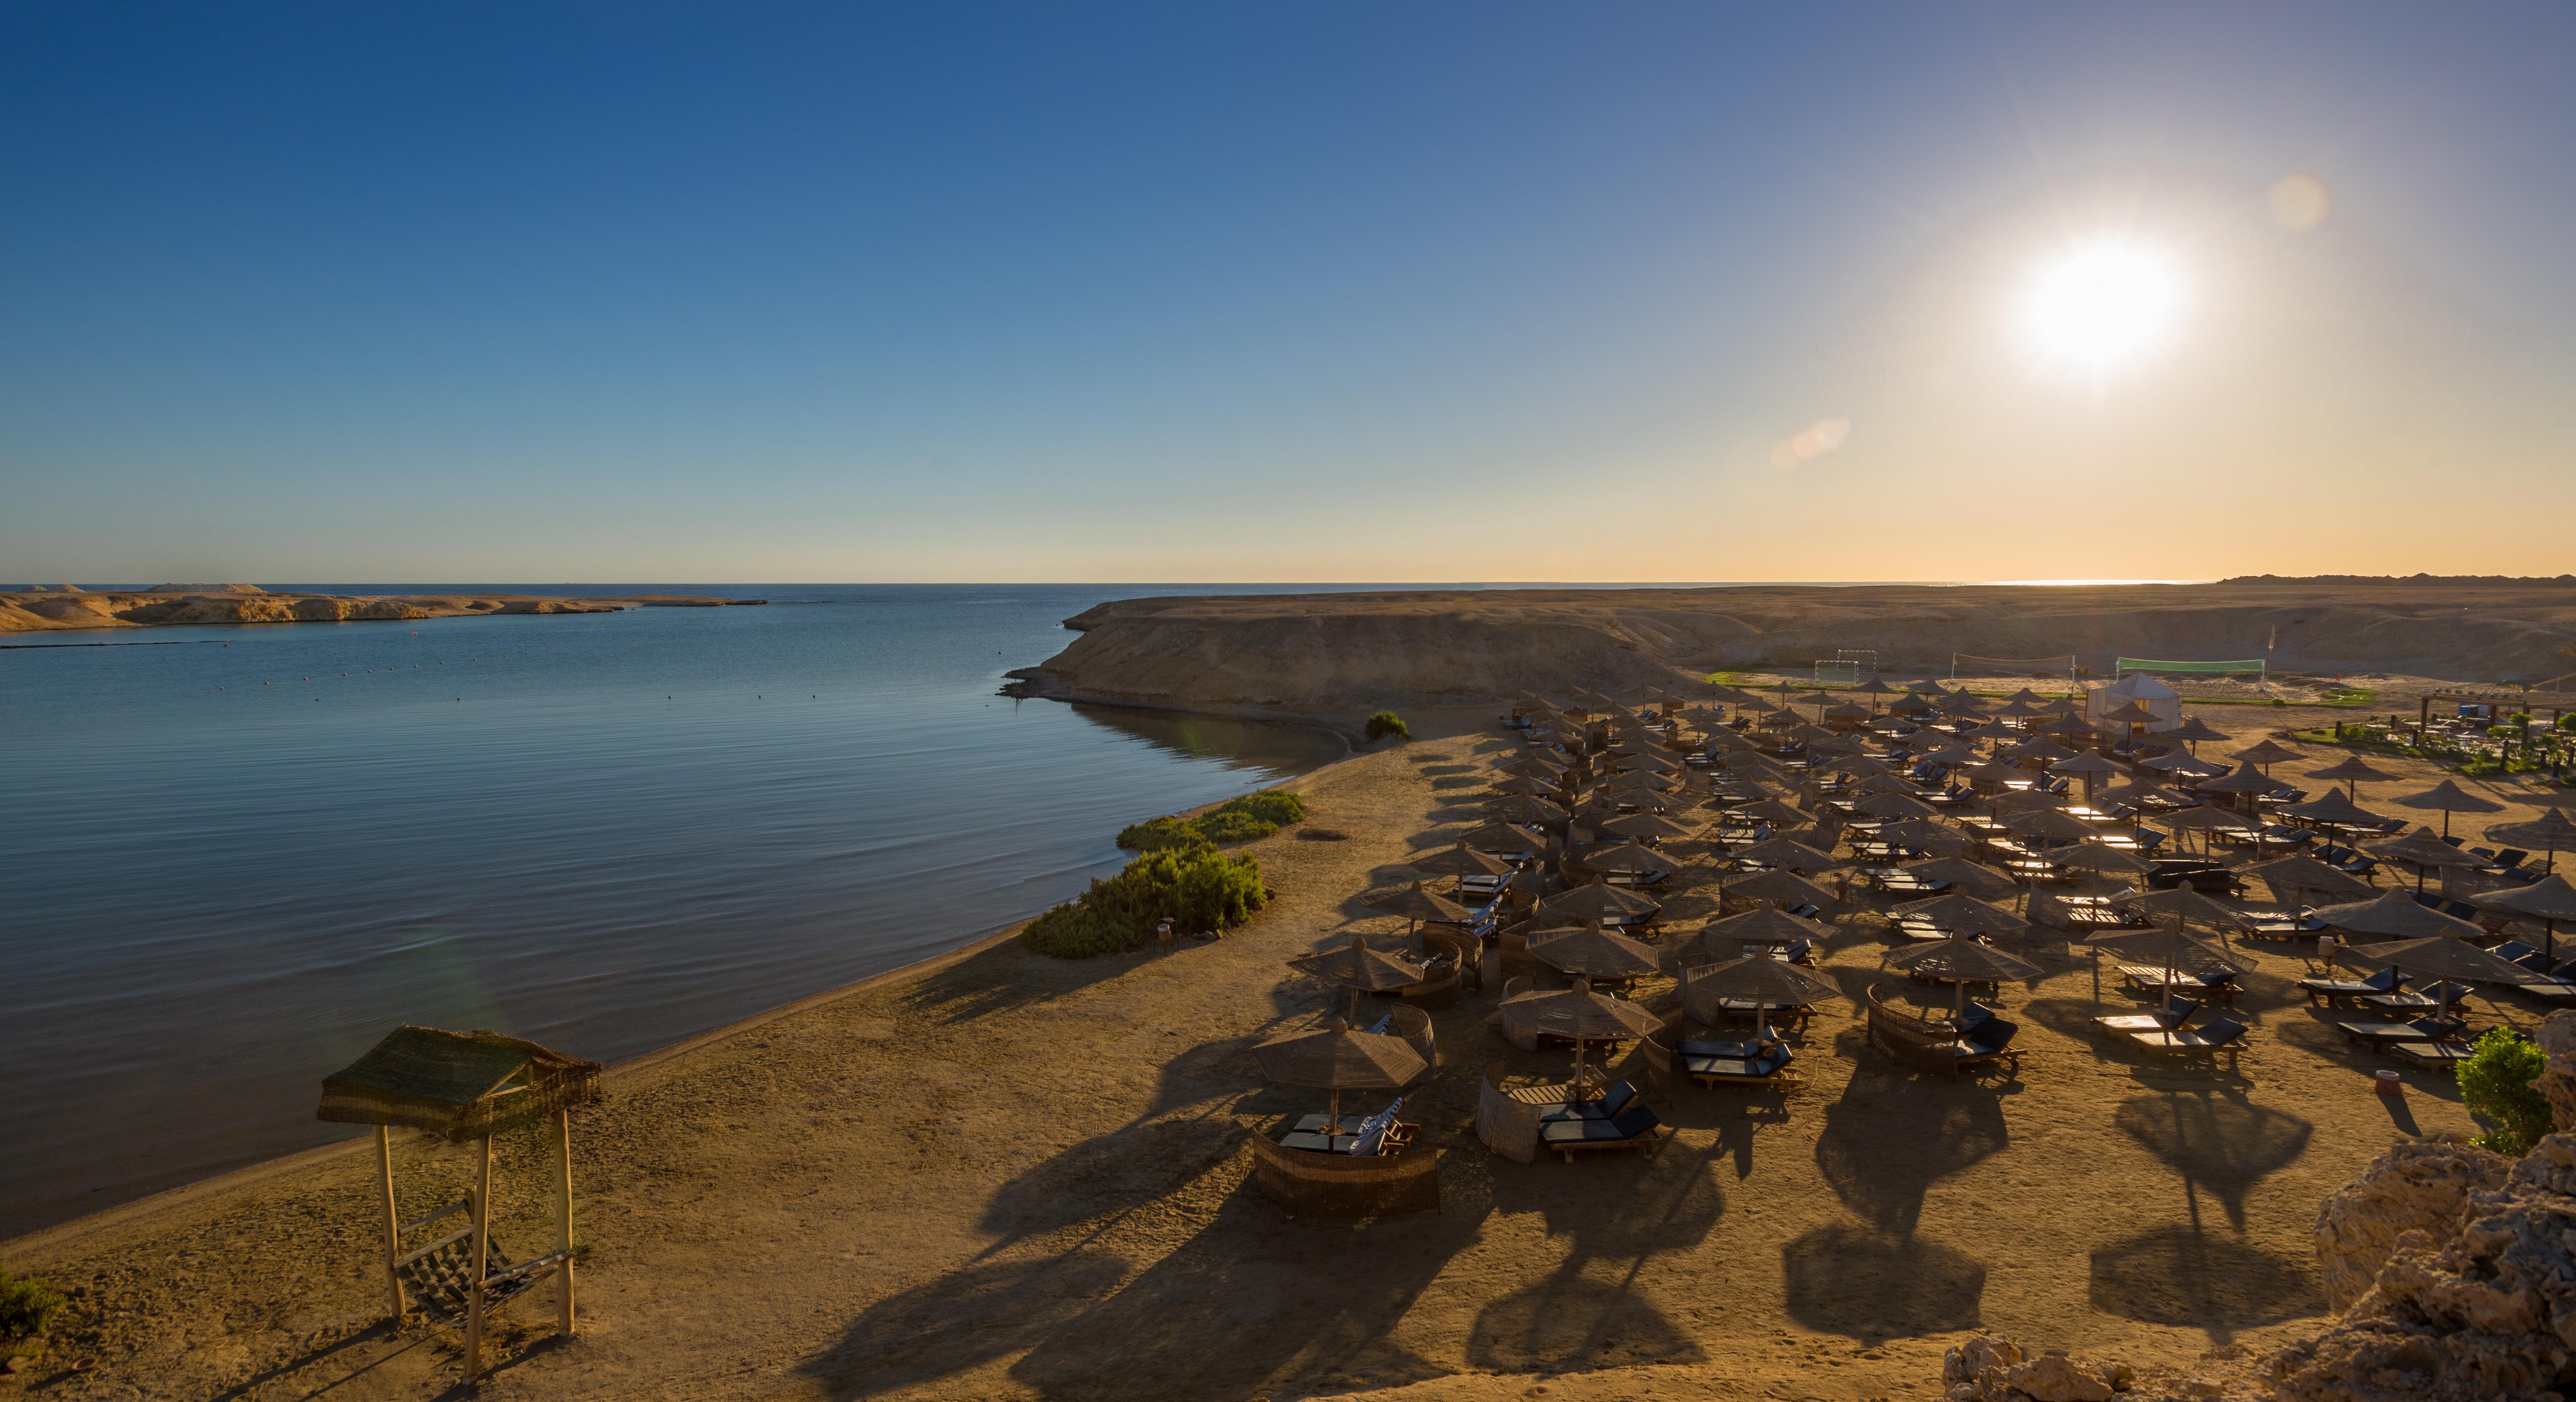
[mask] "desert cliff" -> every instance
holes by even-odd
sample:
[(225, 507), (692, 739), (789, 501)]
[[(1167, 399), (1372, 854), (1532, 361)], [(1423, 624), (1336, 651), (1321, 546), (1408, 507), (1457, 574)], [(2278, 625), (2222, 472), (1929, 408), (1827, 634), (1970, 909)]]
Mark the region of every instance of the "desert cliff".
[(765, 600), (673, 595), (642, 595), (590, 598), (494, 594), (370, 596), (269, 592), (251, 585), (162, 585), (142, 592), (87, 592), (64, 586), (0, 594), (0, 633), (196, 624), (209, 625), (412, 620), (481, 615), (613, 612), (628, 607), (755, 605)]

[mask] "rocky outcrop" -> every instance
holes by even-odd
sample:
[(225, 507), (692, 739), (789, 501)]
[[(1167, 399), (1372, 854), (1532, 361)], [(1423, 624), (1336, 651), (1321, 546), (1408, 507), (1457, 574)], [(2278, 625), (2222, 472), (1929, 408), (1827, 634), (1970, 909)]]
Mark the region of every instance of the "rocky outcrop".
[(2367, 1294), (2404, 1233), (2417, 1232), (2436, 1240), (2453, 1233), (2472, 1194), (2501, 1188), (2513, 1165), (2506, 1157), (2465, 1143), (2403, 1143), (2373, 1163), (2361, 1176), (2327, 1198), (2317, 1223), (2317, 1254), (2327, 1296), (2334, 1309), (2342, 1311)]
[(2210, 1350), (2190, 1364), (2157, 1363), (2137, 1368), (2120, 1361), (2084, 1361), (2059, 1352), (2029, 1356), (2016, 1342), (2001, 1336), (1981, 1335), (1946, 1351), (1942, 1381), (1950, 1402), (2111, 1402), (2215, 1402), (2264, 1396), (2270, 1385), (2242, 1347), (2230, 1345)]
[(260, 586), (246, 583), (191, 584), (165, 583), (152, 586), (140, 592), (160, 594), (206, 594), (261, 595), (269, 592)]

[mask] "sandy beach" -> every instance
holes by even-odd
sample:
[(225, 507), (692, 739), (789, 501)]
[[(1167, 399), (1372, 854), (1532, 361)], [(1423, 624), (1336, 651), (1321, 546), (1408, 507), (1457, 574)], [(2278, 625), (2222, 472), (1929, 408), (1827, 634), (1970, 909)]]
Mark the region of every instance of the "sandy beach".
[[(1217, 943), (1078, 962), (1047, 960), (1001, 937), (612, 1070), (606, 1101), (575, 1119), (583, 1333), (561, 1343), (542, 1303), (515, 1306), (482, 1395), (505, 1397), (1275, 1398), (1386, 1392), (1410, 1398), (1701, 1396), (1935, 1396), (1942, 1349), (1979, 1327), (2090, 1354), (2187, 1360), (2230, 1344), (2259, 1352), (2324, 1315), (2310, 1236), (2319, 1200), (2398, 1139), (2474, 1132), (2451, 1084), (2411, 1070), (2402, 1100), (2370, 1093), (2379, 1059), (2349, 1052), (2289, 986), (2305, 962), (2283, 945), (2246, 946), (2251, 1046), (2231, 1072), (2142, 1064), (2098, 1046), (2084, 1019), (2137, 1006), (2050, 930), (2010, 938), (2049, 973), (2004, 1002), (2026, 1028), (2020, 1072), (1999, 1084), (1917, 1078), (1866, 1049), (1848, 1005), (1828, 1008), (1803, 1035), (1809, 1087), (1784, 1099), (1685, 1089), (1659, 1109), (1680, 1134), (1659, 1156), (1520, 1166), (1491, 1156), (1471, 1132), (1477, 1073), (1496, 1056), (1538, 1075), (1561, 1071), (1563, 1055), (1513, 1053), (1491, 1023), (1491, 992), (1438, 1013), (1441, 1073), (1407, 1104), (1443, 1151), (1441, 1212), (1356, 1225), (1290, 1220), (1249, 1188), (1246, 1141), (1317, 1097), (1264, 1085), (1245, 1048), (1334, 1002), (1283, 961), (1357, 932), (1401, 933), (1353, 898), (1408, 876), (1403, 860), (1471, 820), (1490, 760), (1512, 747), (1482, 708), (1416, 716), (1417, 736), (1293, 780), (1329, 841), (1288, 830), (1252, 845), (1277, 899)], [(403, 1398), (448, 1395), (457, 1374), (452, 1334), (383, 1324), (368, 1160), (357, 1142), (78, 1221), (0, 1247), (7, 1265), (79, 1289), (43, 1365), (15, 1382), (37, 1397)], [(542, 1239), (537, 1145), (529, 1135), (501, 1141), (496, 1239)], [(406, 1214), (447, 1199), (465, 1174), (463, 1151), (407, 1134), (396, 1156)], [(1885, 926), (1859, 897), (1838, 916), (1824, 969), (1853, 991), (1875, 979)], [(2264, 729), (2230, 724), (2240, 743), (2337, 714), (2266, 709)], [(1686, 929), (1715, 908), (1704, 889), (1667, 897), (1667, 919)], [(2507, 1000), (2482, 1010), (2527, 1026), (2540, 1012)], [(2520, 781), (2471, 787), (2513, 803)], [(2430, 783), (2429, 764), (2386, 762)]]

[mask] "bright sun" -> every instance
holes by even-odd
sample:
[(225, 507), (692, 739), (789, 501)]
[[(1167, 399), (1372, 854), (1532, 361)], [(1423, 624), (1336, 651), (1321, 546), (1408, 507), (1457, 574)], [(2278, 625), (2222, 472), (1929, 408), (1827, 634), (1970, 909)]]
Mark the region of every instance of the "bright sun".
[(2042, 269), (2030, 284), (2022, 309), (2022, 324), (2036, 350), (2053, 363), (2097, 373), (2123, 368), (2158, 347), (2170, 335), (2183, 302), (2183, 281), (2171, 261), (2152, 251), (2121, 243), (2104, 243), (2074, 250)]

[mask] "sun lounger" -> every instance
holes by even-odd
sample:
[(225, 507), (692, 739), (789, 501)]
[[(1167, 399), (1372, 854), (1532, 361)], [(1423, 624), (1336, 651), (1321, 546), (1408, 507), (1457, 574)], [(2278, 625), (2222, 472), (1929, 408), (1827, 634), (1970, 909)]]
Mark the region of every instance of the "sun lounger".
[(2457, 1041), (2397, 1042), (2385, 1048), (2390, 1053), (2410, 1063), (2430, 1069), (2452, 1072), (2473, 1054), (2474, 1047)]
[[(2235, 982), (2237, 975), (2230, 971), (2203, 976), (2177, 970), (2170, 974), (2170, 987), (2176, 992), (2186, 992), (2205, 1000), (2229, 1001), (2240, 991)], [(2116, 966), (2124, 984), (2135, 991), (2162, 994), (2168, 987), (2168, 972), (2158, 967), (2124, 964)]]
[(1559, 1153), (1569, 1163), (1577, 1151), (1631, 1149), (1651, 1158), (1665, 1136), (1660, 1120), (1650, 1108), (1634, 1104), (1618, 1116), (1606, 1119), (1542, 1120), (1540, 1140), (1542, 1148)]
[(1563, 1104), (1540, 1115), (1542, 1123), (1584, 1120), (1609, 1120), (1628, 1109), (1637, 1097), (1636, 1086), (1624, 1080), (1607, 1088), (1601, 1097), (1593, 1100)]
[(2234, 1053), (2249, 1030), (2245, 1024), (2226, 1019), (2210, 1021), (2198, 1030), (2183, 1029), (2131, 1033), (2131, 1041), (2149, 1050), (2178, 1055), (2211, 1054), (2224, 1050)]
[(1954, 1057), (1960, 1066), (1993, 1061), (2007, 1061), (2018, 1071), (2018, 1052), (2010, 1047), (2019, 1030), (2018, 1025), (1980, 1008), (1986, 1015), (1967, 1026), (1953, 1046)]
[(2247, 914), (2243, 933), (2253, 937), (2272, 939), (2288, 939), (2309, 936), (2325, 931), (2325, 924), (2312, 908), (2303, 907), (2295, 912), (2251, 912)]
[(2394, 992), (2404, 984), (2406, 976), (2393, 968), (2385, 968), (2359, 980), (2321, 977), (2310, 977), (2299, 979), (2297, 986), (2308, 995), (2312, 1003), (2321, 1001), (2331, 1003), (2339, 1000)]
[[(1796, 1084), (1802, 1079), (1786, 1069), (1795, 1055), (1786, 1045), (1775, 1041), (1760, 1047), (1742, 1044), (1684, 1042), (1682, 1059), (1684, 1071), (1702, 1086), (1733, 1085)], [(1694, 1054), (1690, 1048), (1725, 1046), (1741, 1055)]]
[(2202, 1009), (2202, 1004), (2191, 999), (2177, 998), (2172, 1000), (2169, 1007), (2146, 1013), (2100, 1016), (2091, 1020), (2096, 1028), (2119, 1033), (2126, 1033), (2179, 1030)]
[(2409, 1022), (2336, 1022), (2334, 1027), (2349, 1040), (2374, 1049), (2382, 1049), (2402, 1042), (2455, 1040), (2465, 1028), (2465, 1022), (2456, 1018), (2445, 1019), (2424, 1018)]
[(2357, 1000), (2365, 1007), (2377, 1012), (2400, 1015), (2430, 1012), (2445, 1006), (2456, 1006), (2473, 990), (2466, 985), (2437, 983), (2425, 988), (2367, 995)]
[(2576, 1007), (2576, 981), (2551, 978), (2542, 978), (2513, 986), (2517, 991), (2556, 1007)]

